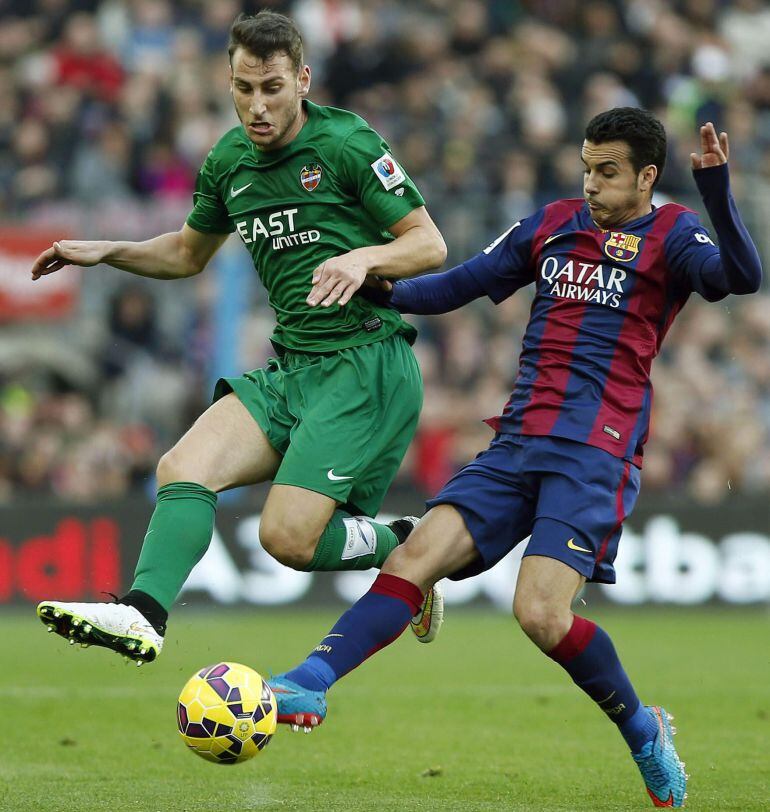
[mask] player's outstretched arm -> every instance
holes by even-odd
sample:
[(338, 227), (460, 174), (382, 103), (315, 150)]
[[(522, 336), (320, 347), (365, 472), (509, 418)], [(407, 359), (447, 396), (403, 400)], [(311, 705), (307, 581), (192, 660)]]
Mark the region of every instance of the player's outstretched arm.
[(691, 270), (695, 288), (708, 299), (715, 300), (730, 294), (744, 294), (756, 292), (761, 284), (762, 270), (758, 252), (741, 218), (730, 190), (728, 169), (729, 141), (726, 131), (717, 135), (713, 124), (709, 122), (700, 128), (701, 153), (691, 153), (691, 162), (695, 180), (718, 238), (719, 250), (707, 241), (691, 254)]
[(69, 265), (88, 267), (104, 263), (140, 276), (162, 279), (172, 279), (188, 277), (200, 272), (229, 235), (198, 232), (185, 224), (180, 231), (168, 233), (142, 242), (60, 240), (42, 252), (33, 264), (32, 274), (33, 281)]
[(379, 276), (395, 279), (412, 276), (440, 266), (446, 259), (446, 246), (440, 233), (424, 207), (418, 207), (388, 228), (396, 239), (386, 244), (359, 248), (342, 255), (328, 259), (315, 269), (312, 280), (313, 286), (307, 298), (308, 305), (328, 307), (337, 301), (341, 307), (346, 304), (364, 282), (367, 276)]
[(389, 293), (389, 305), (400, 312), (421, 315), (432, 315), (450, 312), (474, 300), (486, 295), (486, 291), (466, 265), (462, 264), (444, 272), (426, 275), (415, 279), (404, 279), (396, 282)]

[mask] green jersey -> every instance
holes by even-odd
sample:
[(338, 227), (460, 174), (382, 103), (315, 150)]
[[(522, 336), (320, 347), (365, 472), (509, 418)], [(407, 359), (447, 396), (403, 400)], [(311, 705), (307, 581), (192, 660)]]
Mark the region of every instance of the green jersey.
[(237, 232), (251, 254), (277, 319), (272, 341), (285, 348), (298, 351), (323, 352), (367, 344), (399, 332), (413, 342), (416, 333), (394, 310), (373, 304), (361, 296), (354, 296), (346, 306), (312, 307), (306, 303), (314, 270), (325, 260), (357, 248), (387, 243), (393, 239), (387, 228), (425, 203), (413, 183), (391, 156), (388, 145), (362, 118), (348, 111), (304, 102), (307, 120), (295, 139), (279, 150), (264, 152), (253, 145), (240, 125), (227, 133), (210, 151), (199, 173), (194, 198), (194, 208), (186, 222), (192, 229), (207, 233)]

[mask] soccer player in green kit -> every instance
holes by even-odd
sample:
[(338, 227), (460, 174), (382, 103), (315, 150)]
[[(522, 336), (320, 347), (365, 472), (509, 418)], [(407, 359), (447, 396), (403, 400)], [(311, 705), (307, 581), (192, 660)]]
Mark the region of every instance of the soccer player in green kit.
[[(158, 501), (146, 535), (131, 590), (115, 603), (41, 602), (37, 613), (49, 629), (75, 642), (108, 647), (140, 663), (154, 660), (161, 651), (168, 612), (190, 572), (208, 548), (213, 530), (218, 491), (272, 479), (259, 527), (262, 546), (282, 563), (300, 570), (343, 570), (379, 567), (417, 522), (408, 517), (384, 526), (372, 520), (414, 434), (422, 399), (422, 379), (410, 346), (416, 333), (395, 311), (355, 294), (367, 277), (406, 278), (443, 264), (447, 249), (416, 188), (390, 154), (387, 144), (355, 113), (309, 103), (310, 68), (303, 64), (302, 40), (292, 20), (264, 10), (252, 18), (242, 15), (232, 25), (230, 46), (231, 90), (241, 124), (224, 135), (208, 155), (199, 173), (192, 211), (182, 229), (143, 242), (59, 241), (39, 256), (32, 270), (33, 280), (69, 265), (91, 266), (103, 263), (145, 277), (176, 280), (200, 273), (231, 232), (237, 232), (252, 257), (278, 321), (272, 339), (278, 355), (263, 368), (218, 382), (213, 403), (157, 465)], [(420, 640), (434, 637), (443, 609), (439, 593), (430, 592), (412, 627)]]

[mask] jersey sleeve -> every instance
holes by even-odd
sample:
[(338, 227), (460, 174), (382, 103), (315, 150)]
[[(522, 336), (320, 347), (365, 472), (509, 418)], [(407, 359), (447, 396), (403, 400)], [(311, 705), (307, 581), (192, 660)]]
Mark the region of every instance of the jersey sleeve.
[(731, 292), (725, 288), (721, 275), (712, 272), (720, 267), (720, 251), (712, 239), (708, 231), (694, 212), (684, 211), (678, 218), (665, 243), (665, 251), (669, 267), (676, 278), (687, 290), (696, 292), (709, 301), (717, 301)]
[(426, 204), (412, 181), (391, 154), (389, 146), (376, 132), (367, 127), (360, 127), (352, 132), (343, 140), (339, 154), (341, 177), (361, 202), (364, 208), (384, 231), (415, 209)]
[(215, 183), (214, 159), (212, 150), (208, 155), (198, 174), (193, 199), (194, 206), (186, 221), (189, 226), (197, 231), (205, 233), (229, 233), (235, 231), (235, 226), (229, 215)]
[(490, 299), (496, 304), (507, 298), (519, 289), (534, 281), (535, 277), (535, 263), (533, 257), (533, 243), (545, 211), (541, 209), (535, 215), (517, 222), (480, 253), (463, 264), (476, 278)]

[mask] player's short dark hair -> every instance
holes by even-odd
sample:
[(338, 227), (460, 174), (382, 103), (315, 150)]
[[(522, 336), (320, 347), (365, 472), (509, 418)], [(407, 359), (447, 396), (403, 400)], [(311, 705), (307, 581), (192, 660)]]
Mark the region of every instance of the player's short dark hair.
[(645, 166), (656, 165), (657, 175), (654, 185), (660, 180), (665, 166), (666, 156), (666, 132), (660, 121), (650, 111), (629, 107), (619, 107), (600, 113), (590, 120), (585, 131), (585, 140), (598, 144), (613, 141), (624, 141), (629, 145), (631, 163), (637, 173)]
[(228, 52), (231, 64), (234, 51), (240, 47), (262, 60), (268, 60), (277, 53), (285, 52), (298, 73), (304, 61), (302, 37), (294, 22), (288, 16), (268, 10), (263, 10), (254, 15), (240, 14), (231, 25)]

